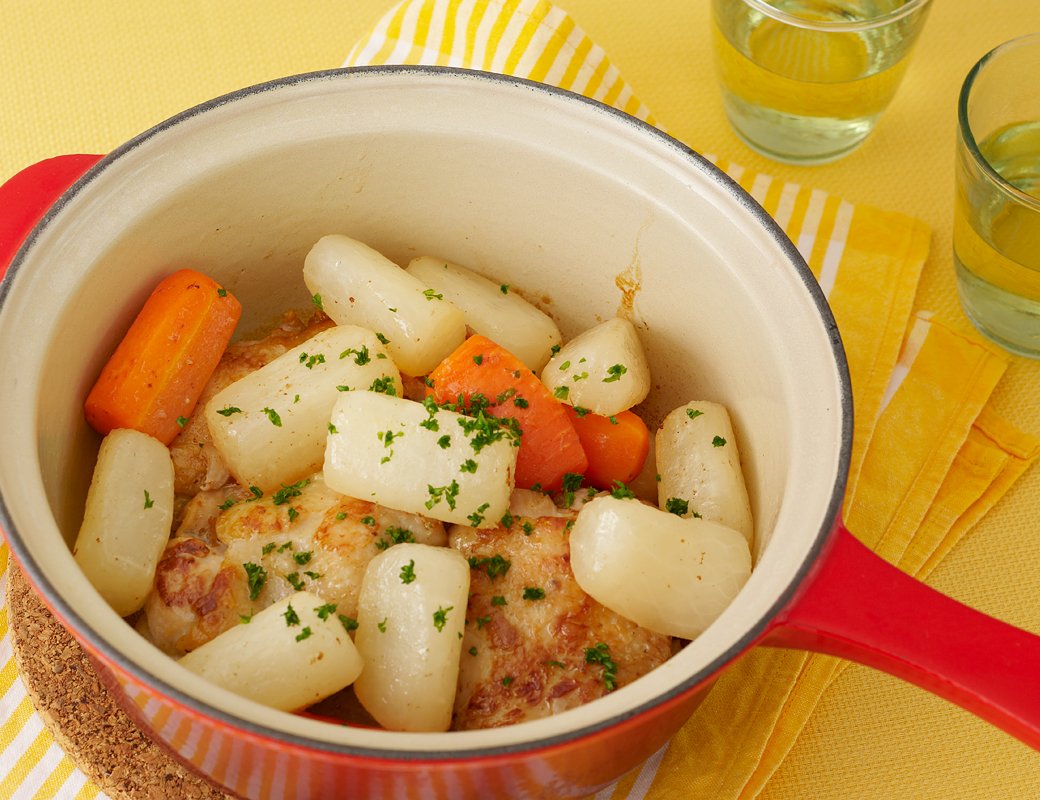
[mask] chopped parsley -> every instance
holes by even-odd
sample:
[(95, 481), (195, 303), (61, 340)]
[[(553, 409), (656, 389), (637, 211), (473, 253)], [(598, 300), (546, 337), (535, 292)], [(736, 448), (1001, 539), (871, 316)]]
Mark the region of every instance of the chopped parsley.
[(228, 294), (227, 290), (223, 287), (219, 287), (217, 290), (217, 295), (222, 298), (227, 296)]
[(239, 614), (240, 621), (242, 624), (246, 624), (250, 623), (253, 615), (245, 615)]
[(439, 431), (439, 421), (432, 417), (433, 416), (421, 421), (419, 425), (433, 432)]
[(555, 660), (548, 660), (542, 663), (546, 666), (564, 668), (566, 665), (562, 662)]
[(525, 535), (530, 536), (533, 532), (534, 528), (533, 524), (529, 521), (524, 521), (521, 527), (522, 530)]
[(561, 349), (561, 344), (555, 344), (551, 346), (550, 351), (551, 355), (555, 355), (559, 353)]
[(618, 499), (635, 499), (636, 495), (623, 482), (616, 480), (612, 482), (614, 485), (611, 491), (611, 496)]
[(302, 551), (300, 552), (294, 552), (293, 557), (295, 563), (302, 566), (308, 564), (312, 558), (312, 551)]
[(501, 284), (499, 288), (502, 294), (508, 294), (510, 289), (510, 285), (508, 284)]
[(185, 427), (189, 420), (189, 418), (184, 416), (178, 416), (176, 420), (177, 425), (182, 428)]
[[(312, 369), (317, 364), (325, 363), (325, 358), (323, 354), (315, 354), (307, 358), (305, 365), (308, 369)], [(301, 354), (301, 363), (306, 355), (307, 354)]]
[(693, 409), (687, 409), (686, 412), (688, 418), (692, 420), (704, 414), (704, 412), (699, 410)]
[(379, 550), (385, 550), (394, 545), (409, 542), (415, 542), (414, 536), (410, 530), (400, 527), (389, 526), (383, 531), (385, 538), (381, 538), (375, 542), (376, 546)]
[(402, 583), (409, 584), (416, 580), (416, 575), (414, 569), (415, 562), (413, 558), (409, 563), (403, 566), (400, 571), (400, 578)]
[(290, 523), (294, 522), (299, 515), (299, 513), (295, 507), (290, 506), (288, 510), (288, 516)]
[(363, 345), (360, 350), (353, 348), (349, 348), (345, 350), (340, 354), (339, 358), (343, 359), (353, 354), (355, 365), (362, 366), (372, 361), (369, 350), (367, 346)]
[(384, 617), (384, 618), (381, 622), (377, 623), (377, 627), (381, 633), (385, 633), (387, 629), (387, 625), (388, 617)]
[(376, 525), (376, 519), (372, 516), (366, 516), (361, 518), (361, 523), (368, 526), (373, 527)]
[(309, 484), (310, 479), (303, 479), (296, 483), (289, 485), (282, 484), (282, 486), (272, 497), (272, 501), (274, 505), (281, 505), (287, 503), (290, 499), (300, 496), (303, 488)]
[(459, 489), (457, 481), (453, 479), (451, 483), (447, 486), (435, 487), (428, 484), (428, 492), (431, 498), (426, 501), (425, 505), (428, 509), (432, 509), (436, 505), (443, 499), (451, 510), (456, 509), (456, 500)]
[(544, 599), (545, 595), (544, 589), (537, 587), (525, 587), (523, 593), (523, 599), (531, 601)]
[(460, 467), (460, 471), (466, 473), (475, 473), (477, 470), (477, 463), (471, 459), (467, 459)]
[(254, 501), (263, 498), (263, 492), (258, 486), (252, 485), (248, 488), (253, 496), (248, 500)]
[(608, 418), (609, 422), (613, 425), (617, 425), (619, 424), (617, 419), (615, 415), (610, 415)]
[(434, 388), (434, 380), (432, 379), (428, 376), (427, 375), (424, 379), (424, 383), (427, 387), (432, 388)]
[(576, 415), (580, 418), (582, 418), (592, 412), (587, 408), (575, 405), (573, 409)]
[(447, 449), (451, 444), (451, 440), (449, 435), (443, 435), (438, 439), (437, 444), (443, 449)]
[(285, 618), (287, 627), (297, 626), (300, 622), (300, 619), (297, 613), (293, 608), (290, 601), (287, 605), (286, 611), (281, 615)]
[(433, 614), (433, 619), (434, 625), (439, 632), (442, 632), (446, 624), (448, 612), (453, 609), (453, 605), (446, 608), (440, 607)]
[(282, 422), (280, 416), (277, 411), (269, 407), (262, 408), (262, 410), (267, 416), (272, 425), (276, 427), (282, 427)]
[(553, 392), (554, 396), (558, 399), (564, 400), (568, 398), (569, 394), (569, 387), (565, 386), (557, 386)]
[(468, 562), (471, 569), (479, 569), (484, 566), (487, 575), (493, 580), (498, 577), (503, 576), (507, 573), (511, 566), (511, 562), (498, 553), (490, 557), (479, 558), (474, 556), (469, 558)]
[(335, 516), (336, 521), (341, 521), (347, 518), (347, 516), (346, 512), (339, 511)]
[(324, 621), (329, 617), (329, 615), (335, 612), (337, 608), (336, 604), (328, 603), (313, 609), (319, 618)]
[(262, 548), (262, 556), (265, 556), (272, 552), (277, 546), (275, 542), (271, 542), (266, 544)]
[(483, 354), (479, 354), (473, 357), (473, 362), (478, 366), (482, 365), (483, 361)]
[(681, 516), (685, 516), (689, 510), (689, 504), (687, 500), (675, 497), (671, 497), (666, 500), (665, 509), (667, 512)]
[(308, 626), (303, 628), (299, 634), (295, 638), (296, 641), (299, 642), (309, 638), (312, 634), (311, 628)]
[(327, 427), (329, 434), (333, 435), (338, 434), (338, 430), (335, 425), (331, 422), (329, 422)]
[(374, 380), (370, 386), (369, 391), (385, 394), (391, 396), (397, 396), (393, 378), (390, 376), (384, 376)]
[(571, 364), (570, 360), (566, 360), (557, 368), (561, 371), (565, 371), (570, 368)]
[(380, 332), (376, 332), (376, 336), (378, 340), (381, 344), (386, 345), (391, 341)]
[(425, 289), (423, 292), (424, 297), (428, 300), (443, 300), (443, 295), (439, 293), (436, 293), (434, 289)]
[(351, 387), (350, 387), (346, 385), (337, 385), (336, 387), (337, 391), (342, 392), (346, 392), (351, 391)]
[(293, 549), (293, 545), (292, 541), (286, 541), (278, 548), (277, 552), (281, 553), (282, 552)]
[(603, 668), (603, 679), (606, 691), (611, 692), (616, 688), (617, 666), (610, 655), (609, 647), (606, 643), (600, 642), (593, 647), (585, 649), (585, 662), (589, 664), (601, 664)]
[(514, 405), (518, 408), (525, 409), (529, 407), (529, 402), (525, 399), (521, 397), (516, 397), (513, 401)]
[(144, 490), (144, 503), (143, 508), (147, 510), (154, 506), (154, 502), (150, 496), (148, 490)]
[(514, 523), (515, 519), (511, 513), (507, 510), (500, 520), (500, 525), (507, 529), (511, 529)]
[(304, 571), (304, 575), (312, 580), (316, 580), (322, 577), (322, 575), (313, 571)]
[(318, 309), (323, 311), (323, 305), (322, 298), (319, 292), (312, 295), (312, 302), (314, 306)]
[(338, 619), (348, 633), (357, 629), (359, 623), (355, 619), (339, 613)]
[(299, 578), (299, 574), (295, 571), (284, 576), (285, 580), (297, 591), (302, 591), (305, 586), (304, 582)]
[(514, 680), (514, 676), (506, 676), (501, 679), (502, 686), (509, 686)]
[(491, 600), (491, 606), (503, 606), (507, 604), (507, 599), (503, 596), (493, 596)]
[(575, 493), (580, 486), (584, 478), (583, 474), (566, 472), (563, 477), (562, 487), (564, 491), (564, 504), (567, 508), (571, 507), (575, 498)]
[(485, 625), (491, 622), (491, 616), (486, 616), (484, 617), (477, 617), (475, 621), (477, 622), (478, 629), (482, 629)]
[(721, 447), (727, 445), (727, 439), (717, 435), (713, 437), (712, 443), (713, 447)]
[(267, 578), (267, 572), (263, 567), (250, 562), (243, 565), (247, 578), (247, 584), (249, 591), (249, 600), (255, 600), (258, 598)]
[(476, 646), (471, 646), (468, 651), (471, 656), (476, 656), (478, 653)]
[(478, 527), (484, 520), (484, 516), (483, 512), (489, 508), (489, 503), (483, 503), (471, 514), (467, 518), (470, 522), (472, 527)]
[[(458, 418), (458, 423), (469, 440), (470, 445), (475, 453), (479, 454), (484, 447), (503, 439), (509, 439), (514, 446), (519, 446), (522, 433), (516, 420), (512, 418), (499, 418), (485, 414), (482, 407), (475, 416)], [(471, 400), (471, 411), (473, 399), (477, 395), (472, 395)]]
[(238, 502), (235, 498), (228, 497), (225, 501), (218, 506), (218, 509), (222, 511), (226, 510), (230, 508)]
[(627, 367), (621, 364), (615, 364), (607, 369), (607, 377), (601, 382), (614, 382), (620, 380), (621, 376), (628, 372)]

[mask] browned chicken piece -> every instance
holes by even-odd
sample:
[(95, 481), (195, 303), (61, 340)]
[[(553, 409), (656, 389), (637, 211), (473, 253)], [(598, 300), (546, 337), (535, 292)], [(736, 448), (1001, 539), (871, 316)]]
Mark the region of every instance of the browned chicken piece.
[(175, 472), (175, 494), (190, 497), (198, 492), (219, 488), (229, 481), (230, 475), (212, 442), (208, 427), (202, 411), (209, 400), (225, 387), (265, 365), (280, 355), (335, 324), (319, 310), (306, 322), (293, 310), (285, 314), (277, 327), (262, 339), (238, 342), (228, 347), (198, 401), (195, 411), (170, 446)]
[(548, 716), (602, 697), (609, 689), (624, 686), (664, 662), (671, 654), (671, 637), (648, 631), (597, 603), (579, 588), (569, 565), (568, 517), (554, 516), (535, 518), (516, 517), (509, 528), (477, 529), (455, 525), (449, 531), (449, 542), (471, 561), (471, 584), (452, 730), (496, 727)]
[(197, 494), (185, 507), (182, 523), (158, 564), (154, 588), (144, 607), (146, 635), (162, 650), (177, 657), (197, 647), (273, 603), (304, 588), (337, 605), (337, 613), (355, 619), (361, 580), (369, 561), (383, 549), (406, 540), (441, 546), (448, 542), (443, 523), (334, 493), (316, 476), (261, 498), (237, 486)]

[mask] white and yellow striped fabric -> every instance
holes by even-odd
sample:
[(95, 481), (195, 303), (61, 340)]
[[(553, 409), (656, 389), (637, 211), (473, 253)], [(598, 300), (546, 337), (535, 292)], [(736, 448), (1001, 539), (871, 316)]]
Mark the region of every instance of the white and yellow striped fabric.
[[(835, 315), (849, 358), (856, 412), (853, 459), (845, 511), (852, 530), (886, 557), (912, 573), (925, 577), (1038, 455), (1040, 444), (1001, 421), (986, 404), (1006, 362), (985, 344), (960, 336), (927, 314), (912, 315), (914, 294), (929, 247), (930, 232), (921, 222), (907, 216), (853, 204), (821, 190), (778, 181), (717, 156), (708, 155), (770, 213), (793, 240), (821, 284)], [(695, 716), (671, 742), (641, 767), (596, 795), (596, 800), (688, 798), (754, 798), (788, 753), (841, 664), (835, 660), (801, 653), (759, 649), (726, 672)], [(655, 125), (653, 117), (607, 57), (564, 11), (541, 0), (406, 0), (395, 5), (350, 52), (344, 66), (402, 63), (440, 65), (495, 71), (548, 83), (594, 98)], [(16, 676), (7, 629), (7, 608), (0, 608), (0, 725), (0, 797), (30, 800), (105, 798), (60, 751), (33, 711)]]

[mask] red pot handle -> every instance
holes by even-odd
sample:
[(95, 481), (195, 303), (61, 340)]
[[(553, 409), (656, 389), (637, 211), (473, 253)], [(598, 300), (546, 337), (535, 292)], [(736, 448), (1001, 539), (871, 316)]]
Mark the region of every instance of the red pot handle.
[(36, 223), (65, 190), (103, 156), (78, 154), (59, 156), (36, 163), (22, 170), (0, 186), (0, 276), (3, 275), (18, 249)]
[(811, 650), (847, 658), (884, 671), (915, 684), (953, 702), (1040, 750), (1040, 638), (968, 607), (926, 586), (880, 558), (840, 525), (835, 538), (800, 595), (776, 619), (778, 626), (768, 633), (762, 644)]

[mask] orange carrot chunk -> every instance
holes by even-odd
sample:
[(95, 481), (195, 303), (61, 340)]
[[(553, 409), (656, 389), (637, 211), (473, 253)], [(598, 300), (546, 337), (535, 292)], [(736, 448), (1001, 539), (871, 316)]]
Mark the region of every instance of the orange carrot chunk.
[(210, 278), (195, 271), (184, 269), (170, 275), (157, 285), (128, 331), (105, 366), (85, 402), (85, 415), (89, 424), (102, 435), (116, 428), (131, 428), (152, 436), (167, 445), (174, 439), (189, 416), (222, 356), (241, 314), (241, 305), (231, 294)]
[(641, 471), (649, 451), (649, 430), (639, 416), (627, 410), (610, 417), (601, 416), (590, 412), (580, 415), (572, 407), (567, 407), (567, 411), (588, 459), (589, 465), (585, 474), (586, 482), (600, 489), (611, 489), (616, 480), (626, 484), (634, 480)]
[(429, 393), (438, 404), (458, 402), (460, 395), (467, 408), (473, 406), (480, 395), (480, 405), (487, 403), (485, 413), (500, 418), (515, 418), (522, 432), (516, 466), (515, 485), (521, 488), (538, 487), (548, 492), (561, 489), (564, 473), (584, 473), (588, 462), (577, 435), (564, 407), (531, 371), (515, 356), (486, 337), (475, 335), (468, 339), (438, 365), (428, 377)]

